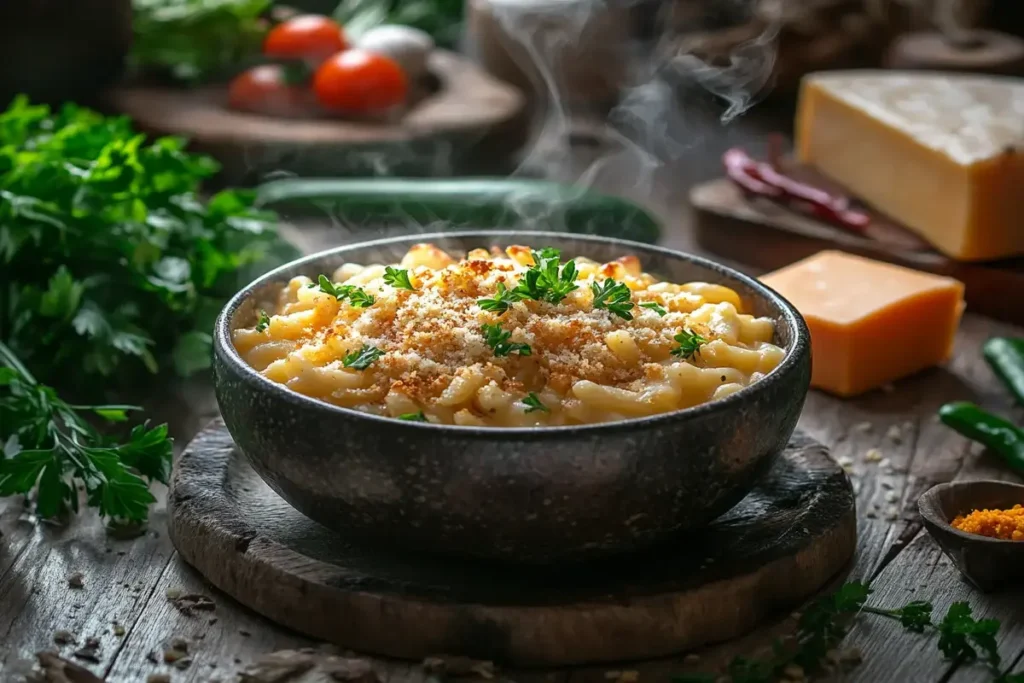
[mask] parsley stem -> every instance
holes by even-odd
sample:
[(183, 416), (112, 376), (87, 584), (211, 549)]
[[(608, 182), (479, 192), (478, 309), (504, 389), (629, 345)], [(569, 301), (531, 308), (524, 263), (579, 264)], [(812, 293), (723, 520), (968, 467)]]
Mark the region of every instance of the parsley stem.
[(38, 383), (34, 377), (21, 362), (13, 352), (0, 340), (0, 361), (20, 374), (28, 382), (34, 385)]

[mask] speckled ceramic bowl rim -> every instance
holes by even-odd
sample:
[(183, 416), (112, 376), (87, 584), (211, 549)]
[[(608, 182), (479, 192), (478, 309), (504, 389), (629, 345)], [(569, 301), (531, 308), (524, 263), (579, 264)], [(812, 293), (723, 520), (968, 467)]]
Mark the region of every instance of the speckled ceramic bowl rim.
[[(934, 512), (932, 508), (922, 502), (926, 497), (937, 498), (942, 490), (974, 484), (997, 484), (1009, 488), (1018, 489), (1024, 497), (1024, 485), (1000, 480), (974, 480), (958, 482), (947, 482), (936, 485), (924, 492), (918, 499), (918, 510), (921, 516), (946, 529), (954, 535), (972, 543), (977, 543), (1014, 546), (1024, 548), (1024, 541), (1017, 541), (1009, 539), (1002, 539), (969, 533), (952, 526), (952, 520), (945, 519)], [(937, 503), (936, 508), (940, 507)]]
[[(471, 230), (408, 235), (350, 244), (318, 252), (292, 261), (264, 274), (234, 295), (223, 308), (215, 324), (214, 345), (234, 371), (254, 390), (273, 392), (287, 402), (345, 416), (386, 424), (396, 429), (446, 431), (469, 437), (495, 438), (503, 436), (535, 439), (615, 432), (652, 428), (668, 422), (688, 419), (737, 408), (754, 395), (778, 382), (799, 363), (802, 355), (809, 352), (809, 332), (803, 319), (793, 306), (778, 293), (755, 279), (728, 267), (705, 258), (657, 246), (609, 237), (539, 231)], [(536, 427), (486, 427), (451, 425), (398, 420), (338, 406), (293, 391), (262, 376), (242, 359), (231, 340), (231, 320), (235, 313), (254, 292), (306, 265), (339, 255), (395, 245), (470, 239), (479, 239), (482, 244), (492, 241), (537, 245), (549, 240), (568, 240), (615, 246), (641, 257), (645, 254), (657, 254), (665, 258), (690, 262), (742, 282), (782, 311), (783, 322), (792, 330), (792, 341), (782, 362), (760, 380), (724, 398), (684, 409), (637, 418), (592, 424)]]

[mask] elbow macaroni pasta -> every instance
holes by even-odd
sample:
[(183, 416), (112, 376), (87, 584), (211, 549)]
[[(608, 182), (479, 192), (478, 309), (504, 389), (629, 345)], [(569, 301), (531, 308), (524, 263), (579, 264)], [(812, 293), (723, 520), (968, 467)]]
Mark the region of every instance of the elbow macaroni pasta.
[[(295, 277), (280, 291), (273, 311), (260, 324), (234, 329), (233, 342), (245, 361), (269, 379), (307, 396), (373, 414), (457, 425), (518, 427), (596, 423), (640, 417), (686, 408), (725, 397), (762, 378), (781, 363), (785, 352), (774, 344), (774, 321), (744, 313), (739, 295), (727, 286), (700, 282), (677, 284), (659, 281), (643, 271), (635, 255), (604, 264), (576, 257), (576, 288), (558, 303), (528, 299), (515, 301), (504, 311), (483, 310), (478, 301), (494, 297), (500, 283), (511, 291), (534, 263), (528, 247), (512, 246), (504, 251), (475, 249), (460, 261), (432, 244), (415, 245), (395, 267), (407, 270), (412, 290), (386, 282), (386, 265), (345, 263), (332, 274), (335, 287), (358, 287), (374, 298), (369, 305), (355, 305), (351, 299), (330, 294), (306, 277)], [(591, 283), (601, 284), (610, 278), (628, 287), (630, 320), (595, 305)], [(482, 329), (484, 325), (501, 325), (511, 343), (529, 346), (528, 352), (497, 356)], [(695, 353), (679, 355), (677, 335), (684, 331), (701, 336)], [(370, 347), (381, 352), (362, 368), (345, 362)]]

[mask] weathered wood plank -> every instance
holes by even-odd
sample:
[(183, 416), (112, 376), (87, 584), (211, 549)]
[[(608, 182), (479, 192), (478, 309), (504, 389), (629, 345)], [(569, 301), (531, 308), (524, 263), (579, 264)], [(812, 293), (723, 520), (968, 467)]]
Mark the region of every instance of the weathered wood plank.
[[(148, 601), (155, 582), (173, 552), (169, 539), (162, 531), (164, 524), (161, 502), (153, 514), (152, 530), (133, 540), (117, 540), (111, 537), (93, 511), (86, 512), (66, 528), (40, 524), (35, 527), (26, 546), (0, 581), (0, 644), (0, 665), (17, 666), (18, 661), (32, 660), (39, 650), (55, 650), (101, 676), (124, 644), (124, 635), (119, 630), (129, 631)], [(99, 645), (94, 658), (73, 657), (73, 653), (82, 649), (89, 637), (98, 639)], [(56, 631), (67, 631), (74, 636), (74, 643), (55, 643)], [(69, 576), (81, 573), (82, 588), (69, 586)]]
[[(209, 681), (213, 676), (226, 681), (260, 655), (277, 650), (313, 646), (313, 642), (287, 632), (259, 616), (244, 609), (206, 584), (200, 577), (175, 556), (153, 586), (153, 591), (135, 626), (125, 639), (125, 645), (110, 670), (108, 681), (142, 681), (152, 673), (171, 673), (175, 681)], [(196, 611), (190, 615), (182, 612), (168, 598), (168, 591), (184, 594), (202, 594), (211, 598), (217, 607), (212, 612)], [(164, 655), (177, 637), (188, 642), (189, 666), (182, 668), (164, 662)]]

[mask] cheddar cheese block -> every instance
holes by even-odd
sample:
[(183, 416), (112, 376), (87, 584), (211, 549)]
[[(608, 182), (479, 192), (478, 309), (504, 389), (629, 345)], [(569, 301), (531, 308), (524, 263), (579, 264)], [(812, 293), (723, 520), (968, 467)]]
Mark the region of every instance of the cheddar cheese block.
[(796, 123), (796, 144), (799, 161), (811, 165), (844, 186), (853, 195), (916, 232), (949, 257), (969, 261), (996, 259), (1024, 254), (1024, 79), (922, 72), (856, 70), (809, 74), (802, 83)]
[(954, 279), (921, 272), (836, 251), (825, 251), (762, 277), (761, 281), (787, 298), (804, 317), (810, 330), (812, 350), (812, 386), (846, 397), (862, 393), (945, 361), (951, 355), (956, 331), (964, 308), (962, 283)]

